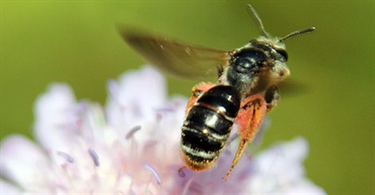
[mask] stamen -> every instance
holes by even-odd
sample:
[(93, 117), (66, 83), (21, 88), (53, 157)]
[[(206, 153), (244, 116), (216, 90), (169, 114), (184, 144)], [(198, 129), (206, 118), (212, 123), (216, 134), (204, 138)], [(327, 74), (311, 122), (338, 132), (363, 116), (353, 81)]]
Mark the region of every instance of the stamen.
[(192, 181), (193, 183), (193, 178), (192, 178), (187, 182), (186, 182), (185, 186), (181, 193), (183, 195), (187, 195), (190, 187), (191, 187)]
[(59, 151), (57, 151), (57, 155), (62, 156), (66, 161), (70, 163), (74, 163), (74, 159), (69, 155), (66, 153)]
[(156, 179), (157, 182), (160, 186), (161, 182), (161, 179), (156, 170), (149, 165), (150, 164), (145, 163), (144, 165), (146, 169), (148, 169), (153, 175)]
[(88, 151), (90, 156), (92, 159), (95, 165), (95, 166), (99, 167), (100, 165), (100, 163), (99, 158), (97, 154), (94, 150), (90, 148)]
[(140, 130), (142, 128), (140, 127), (142, 126), (138, 125), (134, 127), (126, 134), (125, 139), (127, 139), (127, 140), (131, 138), (132, 136), (133, 138), (134, 133)]
[[(204, 187), (208, 187), (206, 186), (202, 187), (202, 183), (199, 183), (193, 180), (195, 179), (191, 178), (187, 183), (186, 181), (186, 184), (181, 194), (185, 195), (190, 194), (206, 194), (202, 192), (205, 190), (204, 189)], [(210, 187), (209, 185), (208, 188)]]

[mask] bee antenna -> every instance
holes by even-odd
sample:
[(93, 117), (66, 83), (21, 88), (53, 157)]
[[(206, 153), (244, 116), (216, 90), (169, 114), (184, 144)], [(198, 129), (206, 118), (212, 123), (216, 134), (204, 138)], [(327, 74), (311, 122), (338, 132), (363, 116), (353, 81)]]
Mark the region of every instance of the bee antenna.
[(280, 43), (291, 37), (302, 34), (311, 32), (315, 30), (317, 28), (313, 27), (309, 27), (311, 28), (308, 28), (296, 31), (289, 34), (280, 39), (279, 40), (278, 42)]
[(261, 20), (259, 16), (253, 7), (249, 4), (248, 5), (248, 10), (249, 12), (254, 18), (257, 23), (258, 26), (261, 31), (262, 35), (266, 37), (267, 38), (269, 38), (269, 34), (267, 33)]

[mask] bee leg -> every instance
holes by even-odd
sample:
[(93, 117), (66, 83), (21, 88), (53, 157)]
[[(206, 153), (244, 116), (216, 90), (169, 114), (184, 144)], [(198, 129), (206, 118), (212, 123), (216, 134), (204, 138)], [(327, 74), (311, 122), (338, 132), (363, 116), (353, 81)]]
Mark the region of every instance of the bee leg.
[(265, 94), (265, 100), (267, 104), (267, 112), (268, 112), (279, 103), (280, 99), (280, 96), (279, 91), (277, 86), (272, 86), (268, 88)]
[(185, 114), (189, 113), (190, 110), (194, 105), (200, 96), (202, 94), (207, 91), (211, 88), (215, 86), (213, 83), (209, 83), (201, 82), (192, 88), (192, 94), (190, 98), (189, 99), (185, 112)]
[(260, 95), (253, 95), (244, 99), (244, 101), (242, 102), (240, 110), (236, 119), (236, 123), (239, 127), (240, 142), (236, 153), (233, 160), (230, 168), (222, 179), (226, 180), (228, 178), (236, 164), (237, 164), (248, 143), (250, 143), (255, 136), (258, 131), (263, 119), (267, 109), (267, 104), (264, 98)]

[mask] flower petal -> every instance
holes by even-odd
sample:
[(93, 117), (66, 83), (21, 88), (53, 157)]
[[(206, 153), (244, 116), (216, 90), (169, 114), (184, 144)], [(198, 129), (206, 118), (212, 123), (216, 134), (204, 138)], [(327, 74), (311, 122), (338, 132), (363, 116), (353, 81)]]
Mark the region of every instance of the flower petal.
[(74, 134), (74, 126), (72, 126), (75, 122), (77, 120), (74, 111), (75, 99), (70, 87), (64, 84), (53, 84), (49, 86), (47, 93), (46, 93), (39, 97), (35, 105), (34, 110), (36, 117), (34, 127), (34, 132), (35, 136), (42, 145), (45, 148), (50, 151), (64, 151), (65, 147), (71, 142), (71, 138)]
[(15, 186), (1, 179), (0, 180), (0, 194), (20, 194), (21, 192), (22, 191)]
[[(69, 86), (62, 84), (51, 85), (46, 93), (39, 98), (35, 106), (36, 121), (34, 127), (36, 136), (41, 145), (39, 147), (23, 136), (11, 136), (3, 141), (0, 150), (0, 176), (14, 183), (14, 186), (6, 181), (0, 180), (0, 185), (4, 188), (2, 192), (53, 193), (102, 194), (106, 193), (141, 194), (197, 194), (284, 193), (311, 193), (324, 194), (324, 191), (305, 178), (302, 162), (308, 153), (308, 143), (302, 138), (276, 145), (256, 156), (244, 154), (227, 181), (223, 181), (222, 177), (229, 168), (238, 145), (228, 142), (227, 146), (214, 168), (197, 173), (187, 169), (181, 169), (184, 165), (180, 157), (180, 138), (181, 128), (185, 115), (186, 98), (177, 97), (167, 100), (164, 78), (156, 71), (148, 66), (139, 71), (130, 72), (121, 77), (119, 82), (113, 81), (109, 83), (110, 96), (105, 114), (100, 105), (89, 102), (75, 102), (74, 96)], [(258, 134), (254, 144), (260, 143), (262, 133)], [(236, 125), (231, 133), (236, 134)], [(262, 129), (267, 125), (266, 119)]]
[(110, 94), (111, 95), (108, 101), (107, 112), (109, 123), (115, 127), (120, 128), (124, 126), (134, 126), (139, 125), (140, 119), (145, 120), (155, 119), (156, 116), (155, 111), (166, 103), (166, 85), (163, 76), (154, 69), (146, 66), (139, 71), (129, 71), (121, 76), (118, 82), (111, 81), (109, 84)]
[(276, 145), (256, 156), (252, 164), (253, 173), (251, 175), (250, 182), (248, 186), (248, 190), (253, 193), (287, 193), (301, 190), (305, 193), (322, 192), (320, 188), (311, 183), (308, 183), (304, 176), (303, 160), (304, 160), (308, 152), (308, 144), (306, 140), (300, 137), (288, 142), (284, 142)]
[(32, 189), (37, 186), (44, 183), (48, 182), (48, 177), (43, 173), (48, 173), (48, 167), (50, 167), (50, 164), (43, 151), (29, 140), (22, 136), (15, 135), (7, 138), (2, 142), (0, 149), (1, 162), (0, 165), (1, 175), (13, 181), (25, 189)]

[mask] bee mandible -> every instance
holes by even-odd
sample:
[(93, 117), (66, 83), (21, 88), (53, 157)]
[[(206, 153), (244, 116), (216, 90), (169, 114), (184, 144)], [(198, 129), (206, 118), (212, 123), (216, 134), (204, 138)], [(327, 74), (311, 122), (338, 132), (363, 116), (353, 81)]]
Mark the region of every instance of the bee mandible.
[(196, 78), (216, 74), (218, 83), (208, 83), (202, 82), (194, 87), (186, 109), (186, 117), (182, 125), (181, 140), (181, 148), (182, 158), (187, 168), (197, 171), (205, 170), (213, 166), (224, 149), (230, 134), (233, 124), (237, 124), (240, 139), (238, 148), (230, 168), (222, 179), (226, 180), (239, 160), (246, 147), (256, 135), (266, 113), (278, 104), (280, 96), (278, 86), (284, 79), (290, 75), (290, 71), (286, 64), (288, 56), (283, 43), (286, 39), (297, 35), (314, 31), (315, 27), (308, 28), (290, 33), (282, 38), (272, 38), (265, 30), (262, 22), (252, 5), (247, 6), (257, 23), (262, 34), (259, 38), (254, 39), (242, 47), (228, 52), (202, 47), (194, 46), (174, 41), (168, 38), (159, 37), (142, 32), (124, 28), (119, 28), (119, 32), (125, 41), (153, 65), (162, 70), (183, 78)]

